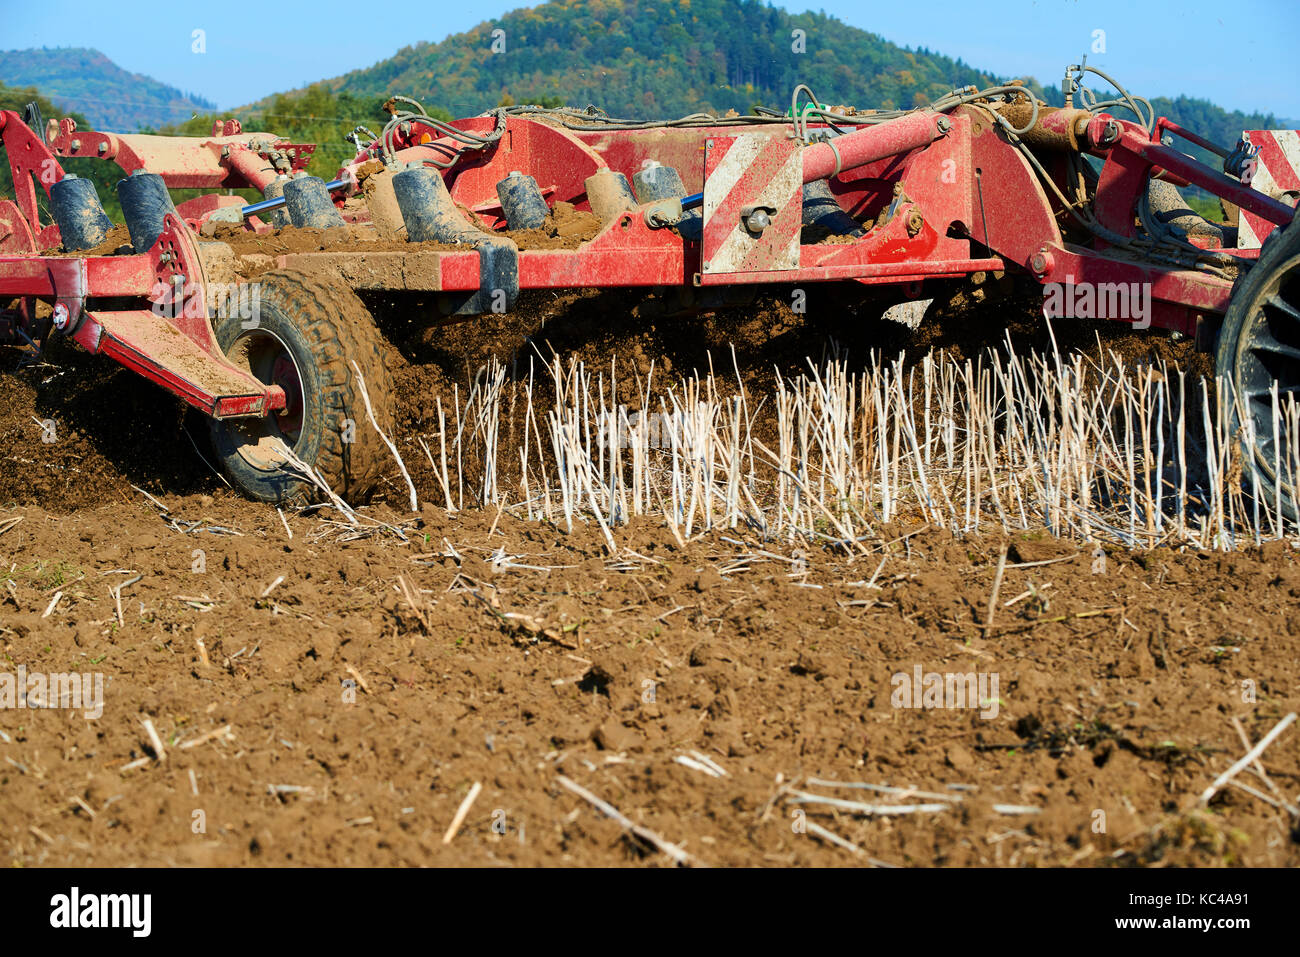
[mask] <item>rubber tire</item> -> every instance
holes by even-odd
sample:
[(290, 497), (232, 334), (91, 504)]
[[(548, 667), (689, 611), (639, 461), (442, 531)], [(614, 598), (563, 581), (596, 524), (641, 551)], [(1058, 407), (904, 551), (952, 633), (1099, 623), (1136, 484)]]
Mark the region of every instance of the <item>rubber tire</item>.
[[(1215, 354), (1215, 375), (1236, 386), (1235, 364), (1240, 353), (1245, 347), (1244, 334), (1255, 317), (1251, 304), (1279, 270), (1288, 269), (1300, 276), (1300, 218), (1296, 218), (1289, 226), (1272, 231), (1265, 241), (1256, 264), (1236, 282), (1218, 337)], [(1264, 502), (1273, 503), (1276, 498), (1276, 484), (1263, 469), (1256, 468), (1260, 487), (1255, 491)], [(1296, 520), (1300, 515), (1297, 510), (1295, 491), (1283, 486), (1283, 511), (1289, 519)], [(1230, 435), (1238, 435), (1243, 427), (1237, 411), (1237, 402), (1228, 410)], [(1251, 469), (1243, 469), (1243, 478), (1250, 481)]]
[[(379, 483), (392, 457), (370, 421), (351, 362), (359, 365), (378, 424), (390, 437), (393, 433), (393, 403), (384, 356), (385, 343), (366, 307), (346, 285), (328, 282), (291, 270), (276, 270), (259, 275), (258, 328), (274, 334), (285, 344), (299, 371), (303, 388), (303, 423), (293, 452), (320, 474), (333, 491), (350, 504), (358, 504)], [(257, 468), (241, 455), (236, 421), (211, 420), (211, 433), (216, 456), (233, 485), (253, 499), (276, 504), (304, 503), (321, 498), (319, 490), (295, 474), (279, 468)], [(245, 325), (237, 314), (213, 322), (219, 347), (229, 356)]]

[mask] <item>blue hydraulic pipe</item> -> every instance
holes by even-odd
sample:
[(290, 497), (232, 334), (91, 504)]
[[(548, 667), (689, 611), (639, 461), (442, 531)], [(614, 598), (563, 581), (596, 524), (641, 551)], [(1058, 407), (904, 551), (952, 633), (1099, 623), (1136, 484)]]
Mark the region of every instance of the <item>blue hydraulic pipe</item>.
[[(241, 208), (241, 213), (244, 218), (281, 207), (285, 204), (284, 196), (274, 198), (261, 201)], [(331, 192), (349, 185), (347, 180), (337, 180), (326, 183), (326, 189)]]

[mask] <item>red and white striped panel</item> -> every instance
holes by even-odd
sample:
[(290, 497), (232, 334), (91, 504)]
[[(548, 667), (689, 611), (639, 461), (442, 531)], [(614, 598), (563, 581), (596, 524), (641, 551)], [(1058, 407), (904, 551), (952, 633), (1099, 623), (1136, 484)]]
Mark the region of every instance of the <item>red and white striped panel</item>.
[[(710, 274), (797, 269), (799, 265), (802, 209), (802, 159), (800, 142), (779, 134), (754, 133), (710, 138), (706, 151), (702, 248), (703, 272)], [(759, 236), (748, 232), (739, 215), (744, 206), (770, 206), (777, 211), (770, 224)]]
[[(1248, 184), (1275, 199), (1282, 199), (1285, 192), (1300, 189), (1300, 132), (1293, 130), (1249, 131), (1248, 135), (1251, 143), (1258, 147), (1258, 154)], [(1275, 225), (1252, 214), (1242, 211), (1239, 218), (1238, 248), (1258, 248)]]

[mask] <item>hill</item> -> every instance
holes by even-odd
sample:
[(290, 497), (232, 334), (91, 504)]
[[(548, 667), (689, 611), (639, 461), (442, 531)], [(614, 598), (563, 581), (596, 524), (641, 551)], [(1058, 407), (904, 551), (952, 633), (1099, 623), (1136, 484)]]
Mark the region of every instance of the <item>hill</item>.
[[(115, 222), (121, 222), (121, 211), (115, 192), (115, 185), (122, 175), (121, 171), (115, 164), (91, 158), (69, 158), (60, 161), (65, 171), (93, 181), (107, 212)], [(12, 88), (0, 83), (0, 110), (10, 110), (23, 115), (26, 104), (35, 102), (45, 118), (68, 115), (77, 121), (79, 128), (89, 128), (85, 117), (79, 113), (59, 110), (49, 99), (32, 88)], [(4, 148), (0, 145), (0, 198), (11, 198), (15, 195), (12, 183), (12, 175)], [(37, 193), (44, 223), (49, 221), (48, 204), (42, 191)]]
[(97, 50), (80, 48), (46, 48), (0, 52), (0, 83), (15, 87), (34, 87), (60, 107), (61, 112), (74, 111), (84, 115), (95, 129), (122, 132), (129, 132), (181, 122), (198, 113), (209, 113), (217, 108), (212, 102), (169, 86), (147, 76), (126, 71)]
[(927, 49), (907, 50), (876, 35), (820, 13), (792, 14), (753, 0), (556, 0), (535, 7), (518, 10), (437, 43), (422, 43), (402, 48), (390, 60), (325, 81), (329, 89), (360, 95), (404, 93), (456, 115), (471, 115), (502, 102), (563, 102), (581, 107), (593, 102), (611, 114), (639, 118), (662, 118), (700, 110), (748, 112), (754, 104), (786, 105), (796, 84), (805, 82), (825, 101), (875, 107), (912, 107), (965, 84), (989, 84), (994, 76)]
[[(613, 115), (639, 119), (666, 118), (698, 111), (750, 111), (755, 104), (785, 108), (797, 83), (809, 84), (821, 101), (872, 109), (922, 106), (952, 89), (970, 85), (986, 86), (1012, 79), (924, 48), (908, 49), (822, 13), (791, 13), (755, 0), (553, 0), (535, 7), (516, 10), (437, 43), (420, 43), (400, 49), (392, 58), (297, 91), (268, 98), (237, 114), (269, 121), (277, 114), (357, 116), (353, 110), (331, 109), (331, 99), (345, 98), (353, 107), (398, 93), (413, 96), (435, 115), (470, 116), (502, 103), (584, 106), (592, 103)], [(1160, 91), (1136, 91), (1149, 96), (1155, 112), (1230, 148), (1243, 130), (1289, 126), (1271, 114), (1227, 111), (1202, 98), (1157, 96)], [(1064, 102), (1059, 88), (1020, 78), (1052, 105)], [(1217, 159), (1187, 142), (1177, 146), (1216, 166)], [(297, 101), (310, 101), (311, 110), (295, 109)]]

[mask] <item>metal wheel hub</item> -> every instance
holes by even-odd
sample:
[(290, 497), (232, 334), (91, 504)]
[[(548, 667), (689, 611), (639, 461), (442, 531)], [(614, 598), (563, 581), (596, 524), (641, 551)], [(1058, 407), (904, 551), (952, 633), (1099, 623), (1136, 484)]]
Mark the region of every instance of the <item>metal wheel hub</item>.
[(286, 396), (286, 407), (274, 415), (255, 419), (231, 420), (229, 426), (231, 433), (238, 441), (240, 456), (253, 467), (268, 471), (278, 469), (284, 462), (283, 447), (296, 452), (301, 441), (307, 401), (301, 371), (287, 344), (274, 333), (262, 328), (242, 332), (229, 349), (229, 358), (235, 364), (246, 369), (261, 382), (281, 386)]

